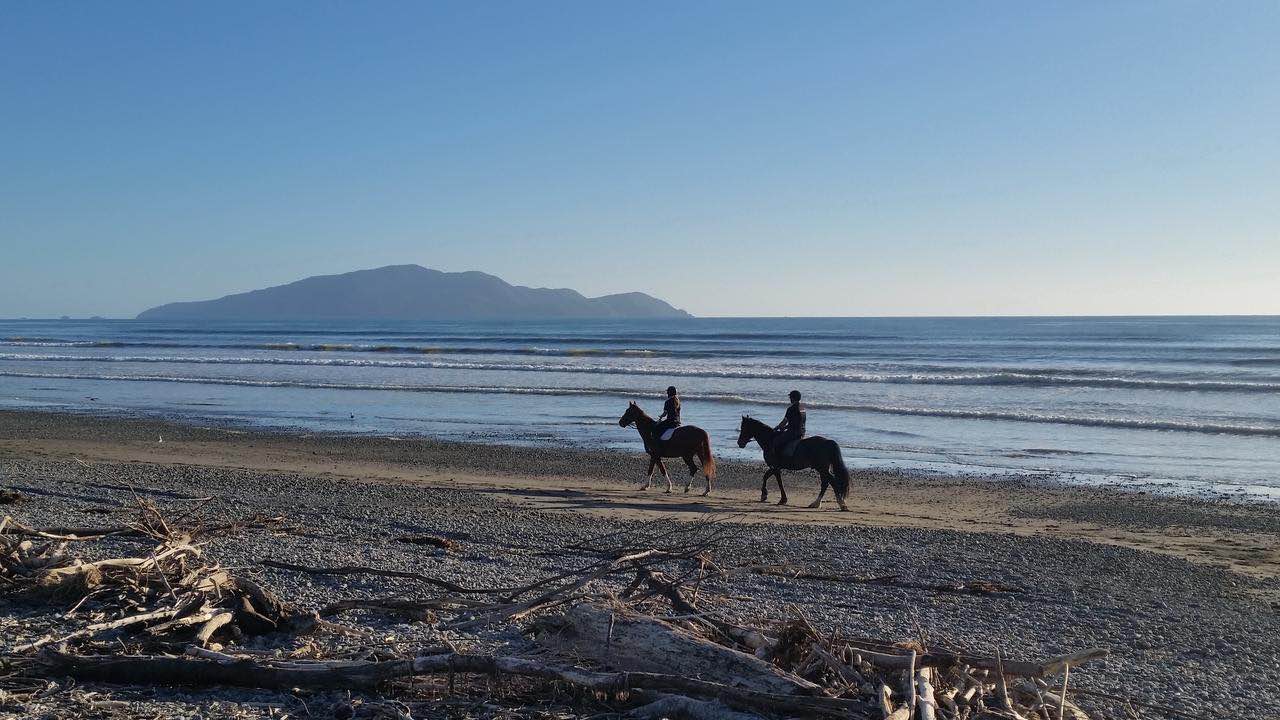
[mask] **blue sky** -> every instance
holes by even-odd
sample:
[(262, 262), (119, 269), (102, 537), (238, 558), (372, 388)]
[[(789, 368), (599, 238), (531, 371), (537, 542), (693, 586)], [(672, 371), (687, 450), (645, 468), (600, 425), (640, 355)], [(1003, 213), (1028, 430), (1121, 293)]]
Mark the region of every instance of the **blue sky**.
[(0, 316), (130, 315), (161, 302), (212, 297), (319, 274), (408, 262), (449, 270), (481, 269), (524, 285), (573, 287), (589, 294), (643, 289), (699, 314), (764, 315), (1280, 313), (1280, 3), (1256, 2), (887, 3), (823, 2), (485, 3), (7, 3), (0, 23)]

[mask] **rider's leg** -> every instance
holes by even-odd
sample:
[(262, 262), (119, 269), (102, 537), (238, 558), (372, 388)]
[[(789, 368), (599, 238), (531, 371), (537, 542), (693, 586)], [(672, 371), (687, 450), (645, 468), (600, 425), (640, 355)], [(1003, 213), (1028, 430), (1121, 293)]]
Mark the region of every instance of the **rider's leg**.
[(786, 459), (783, 453), (786, 445), (792, 437), (792, 433), (788, 432), (784, 432), (776, 436), (770, 443), (771, 447), (770, 450), (774, 466), (779, 467), (784, 463)]
[(669, 421), (663, 421), (656, 424), (652, 429), (651, 439), (655, 453), (660, 451), (662, 446), (661, 436), (669, 429), (673, 426)]

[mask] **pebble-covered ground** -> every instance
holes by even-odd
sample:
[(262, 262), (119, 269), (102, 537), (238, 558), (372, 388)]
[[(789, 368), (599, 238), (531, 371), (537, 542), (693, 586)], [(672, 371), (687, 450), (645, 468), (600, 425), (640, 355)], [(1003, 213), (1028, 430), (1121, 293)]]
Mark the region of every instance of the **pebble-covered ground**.
[[(720, 609), (743, 620), (788, 617), (794, 604), (818, 625), (858, 636), (907, 640), (923, 632), (932, 644), (1036, 660), (1097, 645), (1112, 648), (1114, 656), (1073, 671), (1073, 686), (1166, 706), (1201, 717), (1280, 717), (1280, 615), (1271, 600), (1277, 589), (1276, 580), (1255, 579), (1161, 555), (1088, 542), (927, 529), (754, 524), (742, 525), (717, 558), (723, 565), (788, 561), (823, 573), (863, 577), (894, 575), (910, 587), (789, 579), (746, 573), (707, 586), (725, 595)], [(128, 520), (136, 493), (176, 512), (197, 505), (204, 516), (234, 520), (262, 514), (283, 516), (300, 529), (283, 533), (249, 530), (218, 538), (205, 550), (211, 558), (256, 577), (282, 596), (308, 608), (358, 596), (431, 597), (432, 591), (411, 581), (361, 576), (325, 577), (263, 568), (263, 558), (311, 566), (363, 565), (424, 572), (470, 586), (508, 586), (584, 563), (577, 555), (539, 553), (615, 531), (654, 532), (654, 525), (579, 513), (532, 511), (473, 490), (175, 465), (81, 463), (9, 455), (0, 457), (0, 483), (22, 496), (0, 510), (31, 526), (100, 526)], [(81, 687), (52, 693), (38, 703), (17, 707), (0, 702), (0, 717), (92, 716), (106, 706), (133, 716), (180, 717), (298, 713), (302, 702), (319, 717), (344, 716), (345, 698), (236, 691), (171, 691)], [(0, 653), (69, 621), (47, 608), (0, 602)], [(380, 641), (408, 650), (440, 639), (424, 624), (379, 625)], [(975, 596), (918, 588), (975, 581), (990, 581), (1025, 592)], [(1122, 510), (1099, 503), (1081, 503), (1064, 513), (1131, 513), (1131, 521), (1160, 527), (1167, 518), (1145, 516), (1142, 502)], [(531, 472), (530, 453), (496, 449), (478, 464)], [(417, 532), (458, 538), (460, 549), (451, 553), (393, 540)], [(556, 463), (599, 464), (635, 461), (598, 453), (544, 458), (557, 473)], [(140, 543), (124, 539), (94, 544), (94, 552), (137, 555)], [(1081, 696), (1081, 704), (1096, 711), (1113, 707)], [(473, 641), (491, 644), (505, 638), (481, 634)]]

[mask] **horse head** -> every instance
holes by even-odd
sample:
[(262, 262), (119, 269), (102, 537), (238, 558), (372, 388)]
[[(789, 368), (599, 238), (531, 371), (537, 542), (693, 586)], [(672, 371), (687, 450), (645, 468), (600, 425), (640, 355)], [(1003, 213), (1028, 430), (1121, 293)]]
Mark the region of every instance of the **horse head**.
[(618, 422), (620, 427), (626, 427), (635, 422), (640, 411), (639, 407), (633, 400), (629, 404), (628, 408), (620, 418)]
[(745, 448), (748, 443), (753, 439), (752, 424), (756, 423), (755, 420), (746, 415), (743, 415), (740, 427), (740, 432), (737, 443), (740, 448)]

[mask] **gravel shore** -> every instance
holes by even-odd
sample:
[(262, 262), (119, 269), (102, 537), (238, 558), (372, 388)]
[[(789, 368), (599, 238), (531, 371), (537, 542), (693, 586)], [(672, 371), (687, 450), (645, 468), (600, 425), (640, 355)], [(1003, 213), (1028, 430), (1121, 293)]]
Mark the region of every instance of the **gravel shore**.
[[(744, 620), (785, 617), (787, 605), (799, 606), (817, 625), (859, 636), (909, 639), (923, 632), (932, 644), (1037, 659), (1090, 647), (1110, 647), (1114, 656), (1072, 672), (1073, 686), (1172, 707), (1190, 715), (1279, 717), (1280, 703), (1280, 585), (1274, 577), (1252, 575), (1121, 545), (1010, 532), (864, 524), (774, 523), (754, 518), (742, 524), (719, 560), (726, 564), (785, 561), (826, 573), (861, 576), (892, 575), (921, 587), (986, 580), (1024, 592), (980, 595), (742, 574), (711, 588), (726, 594), (722, 610)], [(264, 568), (264, 558), (311, 566), (362, 565), (421, 571), (473, 586), (509, 586), (578, 564), (575, 556), (538, 554), (609, 532), (651, 532), (656, 521), (577, 510), (538, 509), (484, 489), (434, 480), (419, 484), (307, 472), (278, 472), (180, 463), (80, 461), (9, 445), (0, 450), (0, 486), (18, 491), (21, 499), (0, 509), (31, 526), (109, 525), (126, 517), (137, 493), (171, 509), (199, 505), (203, 513), (233, 521), (262, 513), (283, 516), (303, 529), (289, 534), (247, 529), (215, 540), (205, 551), (223, 565), (240, 568), (299, 605), (315, 608), (342, 598), (373, 596), (430, 597), (430, 591), (411, 581), (362, 576), (324, 577)], [(263, 435), (236, 440), (245, 444), (302, 442), (442, 471), (545, 476), (551, 492), (567, 477), (636, 478), (635, 456), (351, 437), (309, 438)], [(1278, 535), (1280, 523), (1272, 509), (1118, 495), (1084, 489), (1065, 497), (1029, 481), (1011, 481), (1011, 490), (1029, 498), (1011, 511), (1059, 522), (1082, 522), (1168, 532), (1205, 527)], [(108, 443), (165, 436), (164, 442), (225, 442), (226, 431), (149, 423), (25, 413), (0, 417), (7, 439), (19, 441), (73, 434)], [(230, 702), (248, 702), (233, 713), (267, 716), (283, 707), (295, 713), (298, 700), (287, 694), (159, 690), (142, 695), (133, 689), (94, 688), (140, 715), (176, 717), (233, 715)], [(0, 654), (67, 621), (56, 612), (0, 600)], [(5, 717), (70, 716), (79, 712), (73, 695), (54, 693), (40, 706), (0, 708)], [(405, 647), (439, 641), (430, 627), (419, 623), (379, 628)], [(458, 538), (462, 549), (449, 553), (394, 541), (419, 532)], [(757, 469), (725, 462), (721, 480), (727, 488), (756, 489)], [(861, 474), (856, 490), (920, 480)], [(122, 539), (98, 546), (96, 552), (137, 553), (138, 543)], [(1116, 706), (1081, 696), (1081, 704), (1104, 713)], [(978, 481), (934, 479), (934, 491)], [(481, 633), (474, 642), (505, 642)]]

